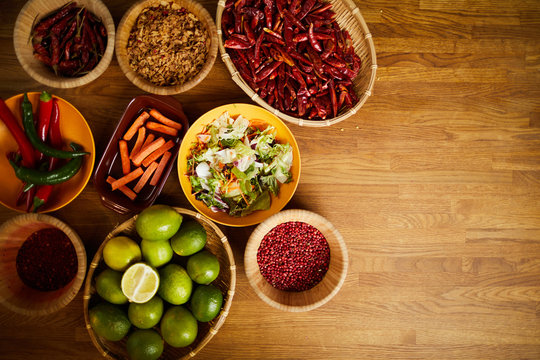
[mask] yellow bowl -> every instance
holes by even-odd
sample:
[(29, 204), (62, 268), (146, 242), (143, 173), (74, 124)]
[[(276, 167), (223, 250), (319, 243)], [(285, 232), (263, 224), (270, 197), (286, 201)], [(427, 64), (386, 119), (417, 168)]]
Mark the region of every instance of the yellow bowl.
[[(180, 149), (178, 159), (178, 174), (181, 186), (185, 195), (193, 206), (201, 213), (212, 220), (224, 225), (240, 227), (241, 226), (248, 226), (260, 223), (272, 215), (280, 211), (289, 201), (292, 197), (298, 185), (301, 171), (300, 153), (294, 136), (288, 127), (277, 117), (268, 111), (260, 107), (249, 104), (228, 104), (213, 109), (203, 115), (193, 123), (183, 139)], [(191, 146), (196, 140), (197, 134), (201, 133), (206, 126), (227, 110), (232, 117), (241, 115), (250, 120), (256, 120), (275, 127), (276, 131), (276, 139), (281, 143), (289, 143), (293, 150), (293, 162), (291, 170), (293, 180), (286, 184), (281, 184), (280, 188), (280, 192), (278, 196), (272, 196), (272, 200), (271, 207), (267, 210), (260, 210), (243, 217), (234, 217), (222, 212), (214, 212), (206, 206), (203, 202), (196, 199), (191, 190), (192, 190), (189, 177), (185, 175), (187, 172), (187, 159), (191, 152)]]
[[(66, 145), (73, 141), (81, 146), (91, 155), (86, 155), (80, 170), (73, 178), (61, 184), (54, 186), (53, 193), (48, 202), (41, 207), (38, 212), (43, 213), (57, 210), (68, 204), (80, 194), (88, 182), (92, 173), (95, 160), (95, 145), (91, 130), (83, 116), (75, 107), (65, 100), (53, 95), (58, 101), (60, 112), (60, 126), (63, 140)], [(9, 208), (21, 212), (25, 212), (27, 208), (24, 204), (17, 206), (16, 201), (23, 183), (16, 177), (12, 168), (4, 154), (17, 150), (18, 146), (15, 140), (3, 122), (0, 121), (0, 173), (4, 174), (0, 183), (0, 203)], [(20, 107), (23, 94), (19, 94), (6, 100), (6, 104), (21, 124), (21, 112)], [(40, 92), (30, 92), (28, 96), (33, 105), (35, 115), (37, 112)]]

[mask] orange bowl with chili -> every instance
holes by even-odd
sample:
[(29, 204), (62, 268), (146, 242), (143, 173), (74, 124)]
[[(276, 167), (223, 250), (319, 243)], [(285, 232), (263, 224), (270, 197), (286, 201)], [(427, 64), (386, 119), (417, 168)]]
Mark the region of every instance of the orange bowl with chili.
[[(82, 167), (75, 176), (63, 183), (54, 186), (51, 196), (47, 202), (37, 210), (41, 213), (55, 211), (65, 206), (75, 199), (83, 190), (87, 184), (91, 176), (95, 160), (95, 143), (90, 127), (83, 116), (74, 106), (64, 99), (53, 95), (57, 99), (60, 113), (60, 130), (66, 149), (71, 141), (79, 144), (89, 155), (84, 156)], [(0, 173), (5, 174), (0, 185), (0, 203), (13, 210), (21, 212), (26, 212), (26, 204), (17, 204), (17, 199), (23, 187), (21, 180), (17, 178), (5, 154), (18, 151), (18, 145), (4, 123), (0, 120)], [(21, 117), (21, 105), (23, 93), (6, 99), (6, 104), (18, 121), (22, 130)], [(28, 96), (33, 106), (35, 119), (37, 115), (40, 92), (29, 92)]]

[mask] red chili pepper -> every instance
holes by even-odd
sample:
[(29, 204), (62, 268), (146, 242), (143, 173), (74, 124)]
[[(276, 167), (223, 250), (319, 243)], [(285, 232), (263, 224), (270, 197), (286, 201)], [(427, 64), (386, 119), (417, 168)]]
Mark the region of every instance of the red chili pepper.
[(298, 20), (302, 20), (309, 12), (312, 9), (316, 2), (316, 0), (308, 0), (303, 4), (302, 9), (297, 15)]
[(329, 80), (328, 89), (330, 94), (330, 98), (332, 107), (332, 112), (334, 117), (336, 117), (338, 112), (338, 104), (336, 96), (336, 93), (333, 80), (331, 79)]
[(54, 24), (69, 14), (72, 9), (75, 8), (76, 4), (77, 3), (71, 2), (67, 4), (57, 12), (51, 16), (39, 22), (34, 29), (35, 32), (45, 31)]
[(314, 34), (313, 27), (313, 23), (311, 23), (309, 27), (308, 34), (309, 41), (311, 45), (313, 48), (314, 49), (319, 52), (322, 52), (323, 50), (319, 42), (315, 39)]
[(32, 201), (33, 208), (33, 212), (35, 212), (48, 201), (52, 193), (53, 187), (53, 185), (42, 185), (44, 186), (39, 186), (33, 197), (33, 203)]
[(23, 165), (26, 167), (35, 167), (35, 162), (34, 149), (21, 127), (14, 116), (5, 103), (3, 99), (0, 98), (0, 118), (4, 123), (14, 138), (18, 145), (22, 156)]
[(51, 63), (53, 66), (58, 64), (60, 59), (60, 47), (59, 40), (57, 36), (53, 34), (51, 34), (51, 45), (50, 43), (51, 51)]
[(53, 103), (51, 95), (47, 91), (42, 91), (40, 98), (39, 106), (38, 127), (38, 134), (42, 141), (46, 142), (48, 135), (51, 116), (53, 107)]
[[(60, 116), (59, 105), (57, 99), (53, 97), (52, 101), (53, 103), (51, 117), (49, 128), (49, 144), (53, 147), (57, 149), (62, 149), (63, 145), (63, 141), (60, 128)], [(58, 165), (62, 159), (56, 158), (50, 158), (49, 165), (49, 171), (55, 169)]]
[(230, 38), (225, 41), (224, 46), (225, 48), (236, 49), (247, 49), (253, 46), (247, 42), (241, 40), (236, 38)]

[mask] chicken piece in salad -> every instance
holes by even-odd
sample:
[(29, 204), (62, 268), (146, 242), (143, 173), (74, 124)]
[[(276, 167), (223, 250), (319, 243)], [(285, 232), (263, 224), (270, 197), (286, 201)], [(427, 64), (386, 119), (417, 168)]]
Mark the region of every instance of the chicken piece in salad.
[(258, 126), (257, 120), (251, 121), (239, 114), (235, 119), (228, 112), (224, 112), (221, 116), (206, 126), (204, 130), (197, 135), (197, 142), (192, 145), (191, 156), (187, 161), (188, 174), (192, 188), (192, 192), (198, 200), (202, 201), (214, 212), (225, 212), (232, 216), (245, 216), (257, 210), (266, 210), (270, 208), (272, 195), (279, 195), (280, 185), (292, 181), (291, 167), (293, 162), (293, 155), (292, 148), (289, 143), (279, 143), (275, 137), (275, 129), (272, 125)]

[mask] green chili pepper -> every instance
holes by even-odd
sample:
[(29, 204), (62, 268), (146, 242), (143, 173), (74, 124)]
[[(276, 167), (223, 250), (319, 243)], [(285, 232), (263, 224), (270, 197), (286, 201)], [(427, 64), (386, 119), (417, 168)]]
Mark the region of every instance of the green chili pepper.
[(56, 158), (69, 159), (75, 157), (80, 157), (89, 154), (88, 152), (80, 151), (65, 151), (51, 147), (41, 140), (37, 132), (33, 118), (33, 110), (32, 105), (28, 98), (26, 92), (23, 97), (22, 108), (23, 126), (27, 136), (34, 148), (45, 155)]
[[(37, 185), (52, 185), (62, 183), (70, 179), (78, 172), (82, 165), (83, 158), (79, 156), (71, 159), (68, 163), (61, 167), (52, 171), (41, 171), (36, 169), (19, 166), (10, 160), (11, 165), (15, 171), (16, 176), (21, 180), (27, 183), (31, 183)], [(79, 146), (72, 143), (71, 145), (74, 151), (79, 150)]]

